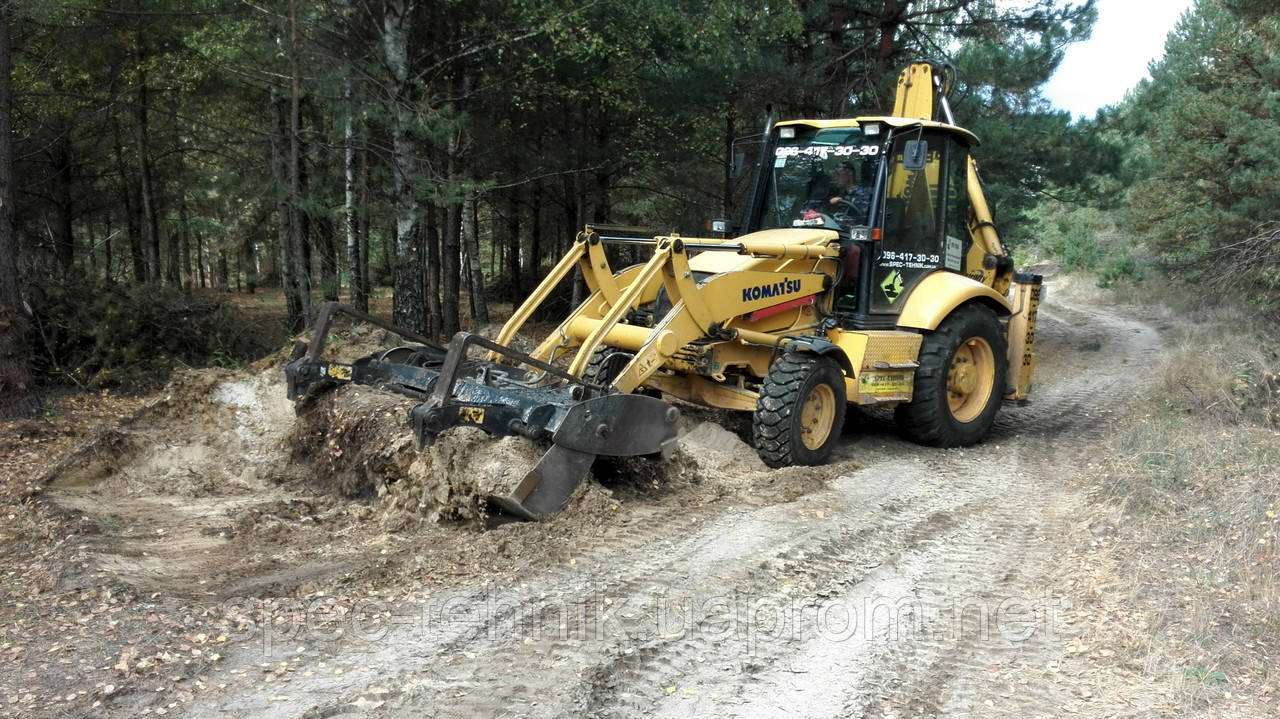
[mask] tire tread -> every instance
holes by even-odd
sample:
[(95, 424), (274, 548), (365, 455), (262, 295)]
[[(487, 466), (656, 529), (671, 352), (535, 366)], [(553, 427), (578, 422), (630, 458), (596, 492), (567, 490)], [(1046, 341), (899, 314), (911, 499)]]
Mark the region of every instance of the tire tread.
[[(795, 446), (799, 441), (792, 429), (793, 412), (801, 403), (807, 380), (815, 373), (834, 363), (820, 356), (807, 353), (788, 352), (775, 359), (759, 390), (759, 396), (753, 418), (753, 442), (761, 459), (772, 468), (802, 463)], [(832, 428), (832, 435), (838, 435), (843, 423), (843, 407), (840, 407)], [(825, 447), (818, 451), (823, 461), (831, 450)], [(842, 385), (836, 396), (842, 401), (843, 391)]]

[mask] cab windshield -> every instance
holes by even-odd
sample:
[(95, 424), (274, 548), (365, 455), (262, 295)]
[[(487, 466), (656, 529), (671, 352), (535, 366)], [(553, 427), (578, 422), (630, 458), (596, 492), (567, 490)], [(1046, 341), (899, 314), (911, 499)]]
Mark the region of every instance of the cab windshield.
[(845, 231), (852, 227), (869, 225), (874, 188), (883, 150), (882, 126), (815, 128), (801, 125), (788, 125), (776, 129), (778, 137), (767, 182), (760, 228), (814, 227)]

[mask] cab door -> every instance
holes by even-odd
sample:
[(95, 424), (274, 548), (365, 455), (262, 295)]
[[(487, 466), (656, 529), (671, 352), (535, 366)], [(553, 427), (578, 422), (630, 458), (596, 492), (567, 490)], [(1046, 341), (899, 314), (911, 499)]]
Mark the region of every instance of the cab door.
[[(882, 215), (882, 239), (879, 243), (870, 278), (870, 309), (873, 314), (897, 314), (905, 298), (923, 277), (943, 267), (946, 218), (946, 174), (950, 140), (942, 133), (929, 130), (906, 130), (893, 140), (888, 158), (888, 170)], [(916, 162), (908, 162), (909, 154)]]

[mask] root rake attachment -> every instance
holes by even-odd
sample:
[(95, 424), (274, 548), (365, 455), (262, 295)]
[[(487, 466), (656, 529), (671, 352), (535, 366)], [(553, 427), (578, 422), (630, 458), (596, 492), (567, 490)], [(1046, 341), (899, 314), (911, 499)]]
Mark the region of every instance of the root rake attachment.
[[(512, 515), (533, 520), (558, 511), (584, 478), (597, 456), (631, 456), (667, 453), (675, 440), (678, 410), (660, 399), (645, 395), (617, 393), (530, 356), (465, 331), (455, 335), (446, 348), (416, 334), (339, 303), (327, 303), (320, 312), (310, 344), (285, 367), (290, 399), (336, 384), (351, 383), (371, 385), (423, 400), (411, 408), (408, 419), (420, 449), (433, 443), (440, 434), (457, 425), (476, 426), (495, 436), (517, 435), (552, 444), (541, 460), (507, 491), (489, 497), (490, 501)], [(394, 333), (412, 342), (345, 364), (321, 359), (334, 317), (340, 312)], [(472, 347), (488, 351), (484, 360), (467, 356)]]

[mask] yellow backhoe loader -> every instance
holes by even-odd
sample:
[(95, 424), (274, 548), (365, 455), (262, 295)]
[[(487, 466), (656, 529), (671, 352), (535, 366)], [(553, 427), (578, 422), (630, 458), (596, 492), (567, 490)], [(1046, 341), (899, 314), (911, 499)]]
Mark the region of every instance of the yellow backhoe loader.
[[(1002, 402), (1026, 400), (1035, 364), (1034, 331), (1042, 278), (1017, 272), (997, 233), (970, 150), (979, 140), (955, 124), (947, 100), (951, 74), (945, 66), (916, 62), (901, 73), (892, 115), (776, 123), (767, 132), (737, 235), (721, 224), (717, 237), (617, 237), (590, 225), (492, 340), (460, 332), (446, 348), (339, 304), (325, 305), (307, 351), (287, 366), (290, 397), (339, 381), (378, 385), (424, 399), (411, 410), (410, 423), (421, 446), (457, 424), (478, 426), (495, 435), (522, 435), (552, 444), (537, 466), (492, 502), (514, 515), (534, 519), (559, 510), (599, 455), (626, 456), (664, 452), (675, 441), (678, 401), (752, 413), (754, 446), (771, 466), (824, 463), (839, 440), (847, 404), (888, 406), (907, 438), (931, 446), (975, 444), (987, 433)], [(321, 359), (329, 324), (341, 312), (395, 331), (412, 342), (346, 365)], [(578, 269), (591, 294), (527, 355), (509, 346), (531, 315)], [(604, 248), (621, 243), (646, 245), (652, 252), (647, 262), (615, 271)]]

